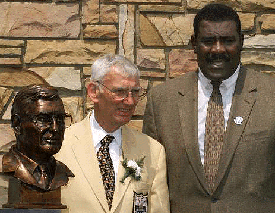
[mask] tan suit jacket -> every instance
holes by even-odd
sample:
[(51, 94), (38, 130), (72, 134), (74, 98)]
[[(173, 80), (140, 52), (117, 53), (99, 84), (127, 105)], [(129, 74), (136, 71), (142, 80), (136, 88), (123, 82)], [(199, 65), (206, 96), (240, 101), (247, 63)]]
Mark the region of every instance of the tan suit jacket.
[[(169, 201), (166, 172), (166, 161), (164, 148), (161, 144), (149, 137), (126, 126), (122, 126), (122, 153), (121, 161), (126, 158), (129, 160), (138, 160), (145, 156), (144, 165), (142, 172), (142, 178), (139, 182), (128, 177), (123, 184), (120, 181), (124, 174), (125, 170), (120, 162), (119, 169), (115, 189), (112, 208), (110, 212), (115, 213), (132, 213), (134, 192), (148, 194), (148, 212), (152, 213), (169, 212)], [(104, 213), (109, 211), (98, 163), (93, 144), (89, 115), (85, 119), (69, 128), (65, 133), (65, 138), (61, 150), (56, 157), (67, 165), (76, 176), (70, 180), (68, 185), (62, 188), (62, 203), (69, 207), (70, 212), (77, 213)]]
[[(213, 194), (209, 189), (205, 178), (203, 166), (200, 159), (198, 141), (198, 107), (197, 72), (187, 73), (182, 77), (171, 80), (164, 84), (152, 89), (149, 95), (145, 113), (143, 131), (147, 134), (160, 141), (165, 147), (166, 151), (171, 209), (171, 213), (196, 212), (242, 212), (275, 212), (275, 79), (255, 71), (249, 71), (242, 67), (237, 81), (229, 118), (218, 172)], [(242, 117), (243, 121), (239, 124), (233, 120), (237, 117)]]

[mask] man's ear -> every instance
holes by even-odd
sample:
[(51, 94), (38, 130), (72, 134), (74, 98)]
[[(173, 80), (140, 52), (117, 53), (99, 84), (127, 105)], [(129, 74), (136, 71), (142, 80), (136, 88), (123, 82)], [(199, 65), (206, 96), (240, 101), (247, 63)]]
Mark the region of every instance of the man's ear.
[(244, 39), (244, 34), (241, 34), (241, 51), (243, 49)]
[(16, 136), (20, 134), (21, 130), (21, 120), (19, 115), (17, 114), (15, 114), (11, 116), (11, 125), (13, 129)]
[(99, 88), (96, 82), (90, 82), (87, 86), (87, 93), (91, 100), (95, 103), (99, 102), (98, 101), (99, 92)]
[(191, 38), (191, 43), (194, 50), (194, 53), (197, 53), (197, 43), (196, 39), (194, 35), (192, 35)]

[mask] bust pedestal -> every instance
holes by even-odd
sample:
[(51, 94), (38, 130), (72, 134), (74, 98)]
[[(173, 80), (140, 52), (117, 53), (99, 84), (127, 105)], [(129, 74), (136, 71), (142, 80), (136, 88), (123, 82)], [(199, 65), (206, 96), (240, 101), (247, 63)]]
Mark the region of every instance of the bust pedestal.
[(35, 190), (29, 187), (25, 184), (23, 183), (19, 180), (13, 177), (9, 177), (8, 199), (8, 203), (3, 205), (2, 207), (4, 208), (21, 209), (66, 209), (67, 207), (66, 205), (62, 205), (61, 202), (61, 187), (55, 190), (51, 191), (45, 191)]

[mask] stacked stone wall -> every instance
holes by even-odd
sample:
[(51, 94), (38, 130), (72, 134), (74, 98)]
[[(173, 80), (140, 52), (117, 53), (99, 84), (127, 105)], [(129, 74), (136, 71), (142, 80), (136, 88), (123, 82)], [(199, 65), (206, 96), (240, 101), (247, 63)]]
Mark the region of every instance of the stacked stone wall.
[[(57, 88), (65, 104), (66, 111), (72, 115), (74, 122), (80, 121), (92, 107), (92, 103), (86, 96), (85, 86), (89, 80), (90, 74), (90, 67), (94, 60), (107, 53), (116, 53), (124, 55), (138, 65), (142, 73), (142, 86), (148, 90), (154, 86), (172, 78), (197, 69), (196, 57), (193, 52), (190, 43), (190, 37), (193, 31), (193, 19), (197, 11), (205, 5), (214, 1), (206, 0), (55, 0), (39, 0), (35, 1), (13, 0), (0, 1), (0, 134), (1, 138), (0, 145), (1, 154), (3, 154), (15, 140), (14, 135), (10, 127), (10, 109), (15, 94), (21, 87), (32, 84), (46, 83)], [(275, 71), (275, 0), (270, 0), (218, 0), (235, 8), (240, 16), (245, 40), (242, 55), (242, 63), (253, 69), (273, 75)], [(139, 103), (131, 124), (140, 130), (142, 125), (142, 118), (146, 101), (145, 97)], [(0, 199), (6, 199), (6, 195), (1, 192)]]

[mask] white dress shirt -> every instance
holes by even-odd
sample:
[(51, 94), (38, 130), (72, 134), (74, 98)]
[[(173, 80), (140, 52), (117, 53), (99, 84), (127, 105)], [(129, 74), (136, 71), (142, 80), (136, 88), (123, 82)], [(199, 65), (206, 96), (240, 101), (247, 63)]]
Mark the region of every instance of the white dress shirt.
[[(208, 103), (210, 97), (213, 90), (213, 87), (210, 80), (204, 76), (200, 69), (199, 68), (198, 77), (198, 139), (200, 156), (202, 164), (204, 164), (204, 147), (205, 125), (207, 113)], [(227, 126), (227, 122), (229, 117), (230, 109), (232, 104), (232, 100), (233, 94), (235, 90), (236, 80), (237, 80), (240, 68), (240, 64), (236, 70), (234, 74), (227, 79), (223, 80), (220, 86), (220, 91), (222, 96), (225, 125), (225, 129)]]
[(121, 128), (120, 128), (112, 133), (108, 133), (100, 126), (96, 120), (94, 114), (94, 110), (91, 114), (90, 118), (90, 122), (93, 139), (94, 147), (95, 148), (94, 151), (96, 155), (101, 145), (100, 141), (108, 134), (113, 136), (116, 138), (110, 143), (109, 148), (110, 156), (113, 162), (114, 169), (115, 173), (115, 181), (117, 182), (118, 171), (118, 167), (120, 162), (120, 157), (122, 153), (122, 147), (121, 149), (122, 139)]

